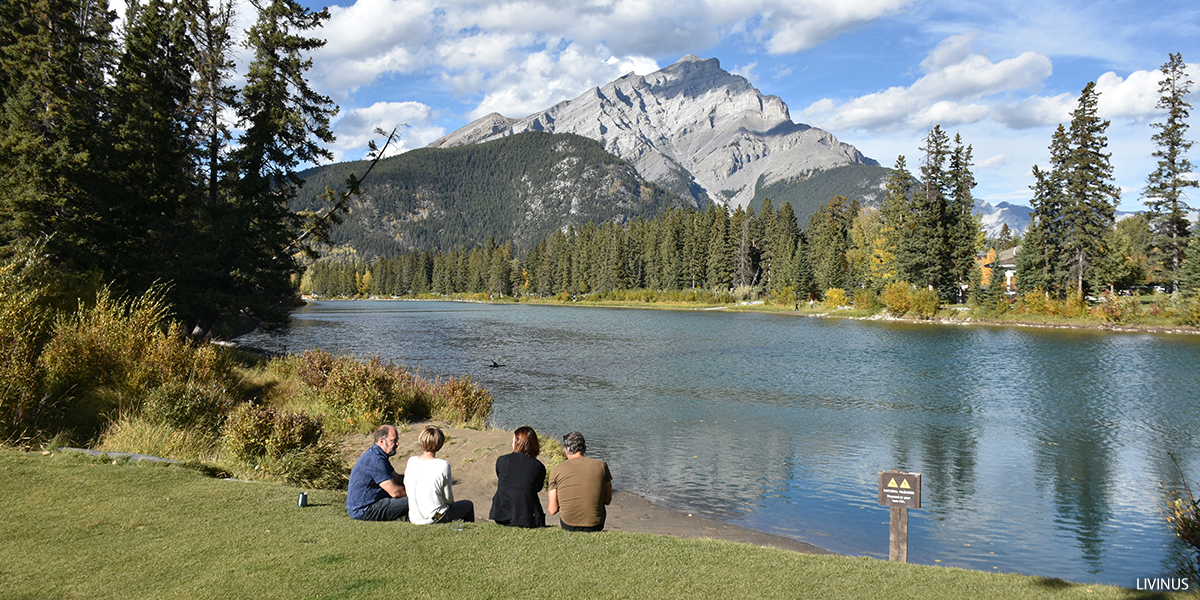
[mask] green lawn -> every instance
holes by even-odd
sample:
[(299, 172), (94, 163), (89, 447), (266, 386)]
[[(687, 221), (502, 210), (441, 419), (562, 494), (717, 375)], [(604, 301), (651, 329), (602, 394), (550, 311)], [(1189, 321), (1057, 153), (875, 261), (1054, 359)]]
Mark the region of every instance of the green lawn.
[(809, 555), (732, 543), (615, 532), (572, 534), (553, 528), (532, 531), (482, 524), (416, 526), (405, 523), (362, 523), (346, 517), (343, 493), (309, 491), (310, 508), (296, 507), (297, 489), (274, 484), (223, 481), (183, 467), (91, 459), (75, 454), (27, 454), (0, 449), (0, 550), (0, 597), (5, 598), (552, 598), (877, 598), (891, 600), (910, 598), (1160, 598), (1159, 594), (1014, 575), (890, 563), (861, 558)]

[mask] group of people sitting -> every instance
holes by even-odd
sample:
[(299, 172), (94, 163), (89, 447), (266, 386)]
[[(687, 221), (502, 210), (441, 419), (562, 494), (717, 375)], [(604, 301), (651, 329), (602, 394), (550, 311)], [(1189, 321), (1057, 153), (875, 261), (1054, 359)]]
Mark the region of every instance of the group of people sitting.
[[(388, 458), (396, 454), (399, 434), (394, 426), (383, 425), (374, 432), (374, 444), (362, 454), (351, 470), (346, 505), (349, 516), (358, 520), (381, 521), (405, 519), (415, 524), (445, 523), (458, 520), (471, 522), (475, 520), (473, 503), (468, 500), (454, 501), (450, 463), (435, 456), (445, 443), (445, 435), (438, 427), (428, 426), (417, 436), (420, 454), (410, 457), (403, 474), (396, 473)], [(563, 436), (563, 446), (567, 460), (551, 468), (548, 485), (548, 510), (550, 515), (558, 515), (562, 529), (573, 531), (599, 531), (604, 528), (606, 508), (612, 499), (612, 477), (606, 462), (585, 456), (587, 443), (578, 431)], [(531, 528), (545, 526), (545, 515), (538, 495), (547, 482), (545, 467), (537, 458), (541, 450), (536, 431), (525, 425), (514, 432), (512, 453), (501, 456), (496, 460), (497, 488), (488, 519), (503, 525)]]

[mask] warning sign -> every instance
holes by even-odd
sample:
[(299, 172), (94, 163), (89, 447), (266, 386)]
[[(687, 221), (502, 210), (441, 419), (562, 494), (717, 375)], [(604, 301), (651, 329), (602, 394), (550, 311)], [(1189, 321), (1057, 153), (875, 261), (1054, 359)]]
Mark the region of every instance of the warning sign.
[(885, 506), (919, 509), (921, 505), (921, 473), (909, 473), (894, 471), (879, 472), (879, 504)]

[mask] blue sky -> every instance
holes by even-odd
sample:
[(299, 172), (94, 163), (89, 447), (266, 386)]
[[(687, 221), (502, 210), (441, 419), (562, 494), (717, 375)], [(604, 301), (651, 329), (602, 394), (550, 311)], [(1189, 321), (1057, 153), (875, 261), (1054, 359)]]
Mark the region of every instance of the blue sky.
[[(979, 199), (1028, 205), (1031, 166), (1046, 165), (1050, 136), (1057, 123), (1068, 123), (1079, 93), (1090, 80), (1098, 82), (1101, 115), (1112, 121), (1108, 134), (1117, 184), (1123, 189), (1121, 210), (1142, 210), (1140, 191), (1154, 166), (1151, 123), (1163, 118), (1157, 109), (1159, 68), (1173, 51), (1182, 53), (1192, 79), (1200, 81), (1200, 4), (1192, 0), (1139, 1), (891, 0), (439, 0), (343, 0), (319, 34), (328, 44), (314, 55), (311, 82), (340, 105), (334, 149), (340, 160), (360, 158), (373, 129), (407, 122), (401, 151), (420, 147), (490, 112), (520, 118), (632, 71), (645, 75), (688, 54), (718, 58), (725, 69), (745, 76), (764, 93), (782, 97), (795, 121), (823, 128), (888, 167), (903, 153), (913, 168), (926, 129), (936, 123), (973, 146)], [(1200, 136), (1200, 124), (1193, 118), (1190, 139)], [(1189, 99), (1200, 111), (1199, 93)], [(325, 3), (304, 1), (306, 6), (321, 8)]]

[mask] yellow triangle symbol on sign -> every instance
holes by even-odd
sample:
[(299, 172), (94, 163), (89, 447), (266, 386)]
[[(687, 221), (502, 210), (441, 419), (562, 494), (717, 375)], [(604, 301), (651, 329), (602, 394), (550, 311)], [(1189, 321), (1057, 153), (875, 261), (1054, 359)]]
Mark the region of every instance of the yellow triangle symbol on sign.
[(900, 488), (905, 489), (911, 489), (907, 479), (905, 479), (901, 481)]
[(893, 477), (889, 482), (886, 487), (892, 488), (896, 488), (898, 487), (895, 479)]

